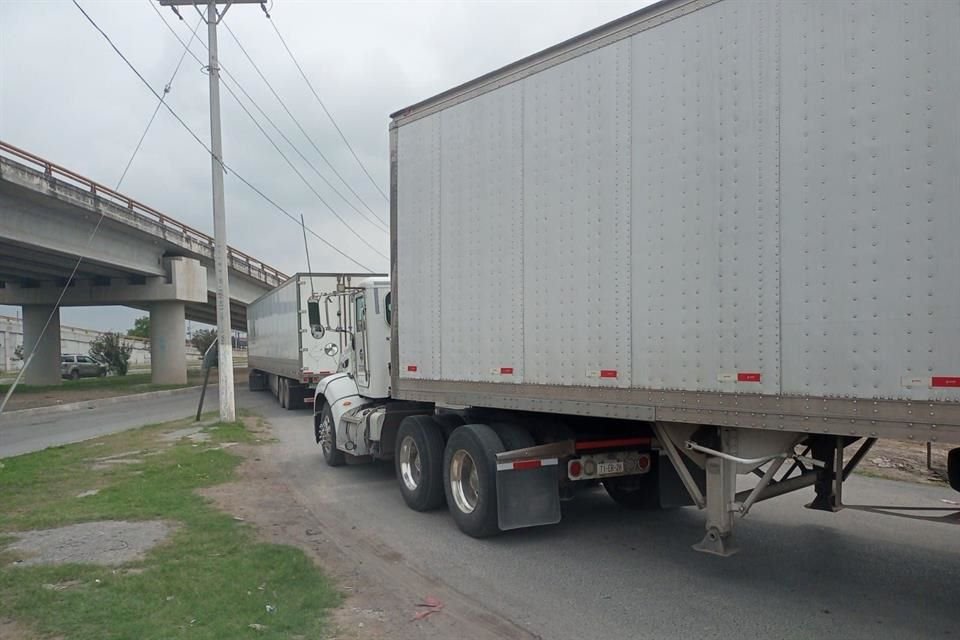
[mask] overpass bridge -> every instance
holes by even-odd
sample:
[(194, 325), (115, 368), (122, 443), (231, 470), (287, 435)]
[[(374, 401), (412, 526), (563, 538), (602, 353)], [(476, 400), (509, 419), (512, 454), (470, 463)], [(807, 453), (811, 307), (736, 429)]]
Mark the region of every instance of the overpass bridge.
[[(23, 306), (25, 350), (32, 347), (51, 312), (55, 319), (40, 342), (24, 381), (33, 384), (58, 384), (60, 355), (59, 312), (54, 306), (63, 288), (69, 284), (61, 306), (123, 305), (149, 311), (151, 320), (151, 357), (154, 383), (185, 383), (185, 319), (215, 324), (216, 310), (213, 238), (119, 192), (0, 140), (0, 304)], [(228, 249), (232, 328), (246, 331), (246, 306), (285, 280), (287, 276), (265, 263), (233, 248)], [(69, 278), (78, 256), (84, 258), (74, 278)], [(102, 214), (102, 223), (88, 245), (88, 240)]]

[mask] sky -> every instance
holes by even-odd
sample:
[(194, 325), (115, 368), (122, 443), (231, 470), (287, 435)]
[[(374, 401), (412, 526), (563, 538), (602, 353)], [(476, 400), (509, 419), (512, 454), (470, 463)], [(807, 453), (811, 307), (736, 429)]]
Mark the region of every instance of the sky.
[[(269, 14), (317, 92), (373, 179), (364, 174), (297, 70), (258, 4), (231, 6), (219, 31), (220, 63), (299, 150), (345, 199), (324, 183), (252, 105), (250, 109), (310, 185), (301, 180), (225, 89), (221, 89), (224, 162), (292, 213), (305, 215), (306, 225), (367, 268), (388, 272), (389, 235), (370, 218), (388, 219), (388, 204), (377, 188), (388, 190), (388, 129), (390, 113), (649, 4), (648, 0), (595, 2), (336, 2), (273, 0)], [(0, 0), (0, 138), (111, 187), (116, 185), (158, 102), (70, 0)], [(78, 1), (158, 93), (170, 83), (166, 101), (204, 142), (210, 141), (208, 76), (189, 54), (173, 77), (183, 50), (160, 16), (187, 42), (200, 17), (192, 7), (181, 7), (182, 22), (168, 7), (156, 13), (148, 0)], [(161, 109), (118, 190), (212, 236), (210, 156), (168, 112)], [(307, 270), (301, 229), (230, 174), (225, 179), (229, 244), (287, 273)], [(62, 324), (125, 331), (142, 312), (121, 307), (64, 309)], [(357, 266), (311, 237), (310, 254), (314, 271), (357, 270)], [(242, 52), (242, 45), (315, 145), (300, 131)], [(190, 49), (205, 62), (206, 25), (200, 25)], [(0, 315), (15, 315), (17, 308), (0, 306)], [(322, 198), (353, 230), (334, 217)], [(321, 150), (343, 182), (319, 156)]]

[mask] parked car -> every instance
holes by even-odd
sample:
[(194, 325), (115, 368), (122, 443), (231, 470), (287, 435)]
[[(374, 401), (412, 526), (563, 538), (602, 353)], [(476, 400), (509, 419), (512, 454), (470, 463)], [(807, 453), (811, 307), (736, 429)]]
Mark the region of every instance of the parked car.
[(105, 376), (107, 372), (107, 367), (89, 356), (78, 354), (64, 354), (61, 358), (61, 377), (68, 378), (76, 380), (82, 377), (98, 377)]

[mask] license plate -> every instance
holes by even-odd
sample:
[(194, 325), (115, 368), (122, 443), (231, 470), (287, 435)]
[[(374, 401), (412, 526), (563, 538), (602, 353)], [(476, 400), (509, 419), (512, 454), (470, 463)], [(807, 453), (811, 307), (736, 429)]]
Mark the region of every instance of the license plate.
[(624, 472), (624, 461), (611, 461), (609, 462), (600, 462), (597, 466), (597, 475), (602, 476), (606, 475), (621, 474)]

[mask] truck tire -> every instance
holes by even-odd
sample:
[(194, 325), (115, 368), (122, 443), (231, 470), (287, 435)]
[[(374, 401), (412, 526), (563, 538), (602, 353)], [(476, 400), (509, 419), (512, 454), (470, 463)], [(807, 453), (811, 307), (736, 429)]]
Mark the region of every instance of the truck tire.
[(279, 402), (282, 409), (289, 409), (289, 400), (290, 402), (288, 380), (285, 378), (280, 378), (278, 382), (279, 392)]
[(290, 384), (288, 380), (288, 409), (295, 409), (297, 410), (305, 408), (304, 397), (304, 387), (298, 384)]
[(433, 415), (433, 420), (438, 424), (442, 431), (445, 440), (449, 439), (449, 437), (455, 429), (465, 424), (463, 417), (455, 413), (441, 413)]
[(440, 425), (431, 416), (419, 415), (405, 418), (400, 424), (397, 434), (395, 452), (395, 462), (396, 474), (402, 496), (408, 507), (421, 512), (435, 509), (443, 505), (445, 497), (443, 485), (444, 441)]
[(510, 451), (535, 446), (535, 442), (533, 437), (527, 429), (519, 425), (510, 423), (494, 423), (490, 425), (502, 442), (505, 451)]
[(948, 452), (947, 468), (948, 474), (948, 480), (951, 487), (960, 493), (960, 448), (954, 448)]
[(477, 538), (487, 537), (499, 533), (496, 485), (496, 454), (504, 451), (503, 443), (491, 427), (481, 424), (468, 424), (455, 429), (447, 442), (444, 453), (444, 487), (448, 508), (458, 528), (469, 536)]
[(622, 476), (604, 479), (602, 483), (609, 496), (621, 507), (633, 510), (657, 510), (661, 509), (659, 490), (658, 456), (651, 454), (651, 465), (649, 471), (644, 475)]
[(331, 467), (338, 467), (345, 465), (345, 453), (337, 449), (336, 436), (336, 431), (333, 421), (332, 412), (329, 404), (325, 403), (321, 412), (319, 422), (316, 423), (316, 438), (321, 448), (326, 464)]

